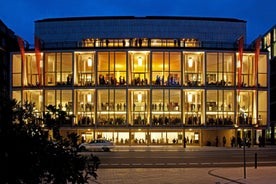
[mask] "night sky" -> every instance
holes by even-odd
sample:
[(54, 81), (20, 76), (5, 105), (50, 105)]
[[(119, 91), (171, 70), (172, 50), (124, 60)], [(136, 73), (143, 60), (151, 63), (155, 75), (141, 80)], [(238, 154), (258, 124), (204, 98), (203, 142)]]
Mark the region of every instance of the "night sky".
[(92, 16), (134, 16), (138, 17), (151, 16), (167, 16), (208, 17), (231, 18), (235, 18), (247, 21), (247, 43), (250, 43), (260, 35), (264, 34), (276, 24), (276, 0), (189, 0), (6, 0), (0, 3), (0, 19), (11, 29), (18, 35), (29, 42), (31, 44), (33, 44), (34, 30), (34, 21), (49, 18), (73, 17)]

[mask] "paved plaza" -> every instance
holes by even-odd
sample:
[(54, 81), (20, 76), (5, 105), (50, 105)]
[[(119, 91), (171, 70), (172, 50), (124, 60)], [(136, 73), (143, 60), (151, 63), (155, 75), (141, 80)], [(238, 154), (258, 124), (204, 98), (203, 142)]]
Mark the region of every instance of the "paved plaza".
[(244, 178), (244, 172), (243, 168), (238, 167), (236, 168), (133, 168), (111, 169), (102, 169), (100, 168), (97, 172), (98, 176), (98, 180), (91, 180), (90, 183), (107, 184), (187, 184), (251, 184), (272, 184), (276, 183), (276, 167), (259, 167), (256, 169), (253, 167), (248, 167), (246, 170), (246, 178)]
[[(98, 180), (91, 180), (90, 183), (105, 184), (272, 184), (276, 183), (276, 167), (260, 166), (256, 168), (247, 166), (246, 169), (246, 178), (244, 178), (244, 167), (210, 168), (141, 168), (99, 168), (97, 172), (98, 176)], [(176, 146), (144, 147), (140, 147), (118, 146), (115, 151), (185, 151), (204, 151), (225, 150), (226, 152), (230, 149), (239, 149), (237, 148), (209, 147), (196, 147), (190, 146), (184, 149), (180, 146)], [(276, 149), (276, 147), (266, 146), (268, 147), (262, 149)], [(250, 149), (257, 150), (261, 148), (255, 147)]]

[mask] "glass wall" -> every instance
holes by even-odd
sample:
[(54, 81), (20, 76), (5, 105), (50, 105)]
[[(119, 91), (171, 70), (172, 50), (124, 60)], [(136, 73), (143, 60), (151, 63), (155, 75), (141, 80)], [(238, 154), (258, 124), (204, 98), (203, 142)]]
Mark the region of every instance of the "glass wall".
[(130, 105), (129, 110), (130, 108), (129, 115), (130, 113), (129, 120), (129, 124), (135, 126), (148, 126), (149, 124), (149, 112), (150, 108), (148, 108), (149, 100), (149, 91), (147, 90), (131, 90), (129, 93), (129, 97), (128, 101)]
[(13, 55), (12, 68), (12, 85), (13, 87), (17, 87), (22, 86), (22, 68), (21, 55), (17, 54), (15, 55)]
[(24, 90), (23, 93), (23, 97), (22, 102), (29, 102), (34, 103), (35, 106), (33, 110), (34, 110), (35, 115), (38, 117), (42, 117), (43, 105), (43, 97), (42, 90)]
[(234, 91), (232, 90), (207, 90), (206, 93), (206, 125), (211, 126), (221, 126), (223, 125), (230, 126), (234, 124)]
[(126, 53), (124, 52), (99, 52), (98, 55), (98, 85), (114, 85), (112, 86), (119, 85), (126, 85), (127, 74), (126, 73)]
[(126, 94), (126, 90), (120, 89), (115, 90), (113, 89), (108, 89), (104, 90), (98, 90), (97, 95), (97, 105), (98, 103), (97, 112), (97, 120), (98, 126), (126, 126), (126, 115), (127, 107)]
[(27, 78), (27, 85), (30, 86), (35, 86), (39, 85), (41, 80), (40, 71), (40, 64), (37, 65), (37, 63), (36, 59), (35, 54), (27, 54), (26, 56), (24, 65)]
[[(73, 97), (72, 90), (45, 90), (45, 107), (49, 105), (53, 105), (54, 106), (58, 109), (60, 109), (66, 112), (68, 116), (69, 115), (73, 115), (74, 110), (73, 105)], [(72, 119), (68, 120), (69, 121), (64, 122), (65, 124), (72, 125)], [(47, 111), (46, 107), (45, 110), (46, 111)]]
[(185, 90), (184, 93), (184, 112), (185, 126), (193, 126), (200, 125), (204, 124), (204, 121), (202, 121), (204, 109), (204, 104), (203, 100), (204, 98), (203, 93), (204, 95), (203, 90)]
[[(238, 64), (237, 63), (237, 68), (241, 67), (241, 73), (238, 72), (240, 71), (238, 68), (236, 75), (237, 86), (239, 86), (239, 81), (241, 87), (251, 87), (255, 86), (255, 80), (254, 76), (255, 70), (255, 59), (253, 54), (243, 54), (243, 60), (241, 66)], [(239, 78), (240, 76), (240, 80)]]
[(75, 73), (74, 71), (75, 77), (74, 75), (75, 80), (75, 84), (81, 86), (90, 86), (95, 85), (96, 82), (95, 77), (95, 53), (93, 52), (78, 52), (80, 53), (75, 53), (75, 61), (76, 59), (75, 66)]
[(206, 83), (207, 85), (216, 86), (233, 86), (234, 84), (234, 80), (233, 82), (234, 76), (234, 54), (230, 53), (207, 53), (206, 66)]
[(94, 125), (95, 119), (95, 90), (87, 89), (83, 90), (76, 90), (76, 107), (77, 121), (78, 125), (87, 125), (89, 126)]
[(148, 85), (149, 83), (150, 74), (149, 59), (149, 52), (129, 52), (129, 63), (130, 69), (129, 67), (130, 73), (129, 80), (131, 84), (132, 85), (137, 86), (141, 86)]
[(153, 52), (152, 55), (152, 84), (155, 85), (164, 85), (177, 86), (181, 84), (181, 53), (179, 52)]
[[(244, 53), (242, 65), (238, 66), (236, 60), (235, 52), (204, 52), (178, 51), (167, 52), (159, 50), (149, 51), (110, 51), (102, 51), (68, 52), (52, 52), (44, 53), (44, 65), (37, 65), (35, 54), (27, 54), (25, 66), (21, 59), (20, 53), (13, 55), (12, 76), (12, 97), (18, 100), (34, 102), (36, 106), (35, 111), (39, 117), (49, 104), (64, 111), (69, 115), (75, 115), (74, 121), (66, 121), (65, 125), (84, 126), (83, 130), (93, 128), (92, 135), (81, 132), (91, 140), (91, 135), (98, 138), (103, 137), (113, 140), (120, 144), (168, 144), (181, 143), (183, 129), (191, 132), (185, 136), (191, 139), (199, 138), (198, 131), (194, 132), (190, 129), (198, 129), (202, 126), (217, 127), (238, 127), (244, 125), (248, 127), (266, 126), (268, 119), (268, 73), (269, 67), (266, 54), (260, 54), (258, 65), (256, 65), (254, 53)], [(38, 88), (39, 74), (38, 68), (46, 74), (41, 76), (45, 83), (43, 88)], [(242, 67), (242, 73), (234, 67)], [(239, 79), (241, 85), (239, 89)]]
[(64, 52), (66, 53), (46, 53), (45, 56), (45, 84), (46, 86), (63, 85), (72, 85), (73, 83), (73, 72), (72, 74), (73, 68), (73, 64), (72, 53), (68, 53)]
[(184, 52), (184, 85), (187, 86), (199, 86), (203, 85), (203, 68), (204, 70), (203, 63), (204, 53), (196, 52)]
[(152, 126), (181, 126), (182, 122), (181, 113), (181, 90), (158, 89), (157, 89), (153, 89), (152, 92), (152, 108), (151, 106), (152, 111), (152, 115), (151, 120)]
[(267, 111), (268, 107), (267, 100), (268, 99), (267, 95), (268, 95), (267, 91), (259, 91), (258, 94), (258, 111), (257, 124), (259, 125), (263, 125), (261, 126), (267, 125)]
[(237, 122), (238, 126), (241, 125), (250, 125), (255, 124), (256, 118), (256, 96), (255, 92), (250, 90), (244, 91), (246, 90), (241, 90), (237, 97)]
[(263, 87), (267, 87), (268, 85), (268, 80), (267, 82), (268, 77), (267, 72), (268, 71), (267, 68), (267, 59), (266, 55), (260, 55), (258, 65), (258, 86)]

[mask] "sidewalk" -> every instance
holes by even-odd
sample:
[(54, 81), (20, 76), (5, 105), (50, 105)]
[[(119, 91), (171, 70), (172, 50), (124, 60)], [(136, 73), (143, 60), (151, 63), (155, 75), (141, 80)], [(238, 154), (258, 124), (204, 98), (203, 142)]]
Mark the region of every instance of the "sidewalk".
[(258, 167), (256, 170), (254, 167), (246, 168), (246, 177), (244, 180), (244, 172), (243, 168), (134, 168), (112, 169), (102, 169), (100, 168), (97, 172), (98, 176), (98, 180), (91, 180), (90, 183), (107, 184), (181, 184), (185, 183), (190, 184), (271, 184), (275, 183), (276, 177), (276, 167)]
[[(157, 145), (151, 146), (153, 145), (148, 146), (142, 145), (138, 145), (126, 146), (116, 145), (114, 149), (111, 151), (128, 151), (132, 152), (133, 151), (206, 151), (225, 150), (230, 150), (230, 149), (234, 150), (238, 150), (243, 149), (243, 147), (239, 148), (240, 147), (224, 147), (206, 146), (201, 146), (203, 147), (197, 146), (193, 146), (189, 145), (185, 148), (184, 149), (182, 145)], [(276, 149), (276, 145), (273, 146), (269, 145), (265, 147), (261, 147), (255, 146), (249, 148), (247, 147), (244, 149), (249, 150), (268, 149)]]

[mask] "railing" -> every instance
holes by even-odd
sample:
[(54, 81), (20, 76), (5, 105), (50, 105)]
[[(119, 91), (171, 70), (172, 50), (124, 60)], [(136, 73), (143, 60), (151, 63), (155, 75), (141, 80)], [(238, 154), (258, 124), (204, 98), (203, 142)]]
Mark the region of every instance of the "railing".
[[(186, 41), (181, 41), (180, 43), (176, 42), (176, 44), (169, 42), (171, 41), (165, 40), (166, 41), (159, 43), (161, 44), (152, 43), (149, 38), (148, 40), (150, 40), (145, 42), (145, 41), (140, 44), (119, 44), (111, 43), (107, 44), (103, 42), (98, 44), (86, 44), (82, 41), (73, 41), (53, 42), (49, 42), (41, 44), (41, 49), (60, 49), (81, 48), (161, 48), (191, 48), (195, 48), (226, 49), (238, 49), (238, 47), (237, 43), (233, 42), (226, 42), (204, 41), (193, 41), (193, 43), (189, 43)], [(247, 48), (247, 46), (244, 47)]]

